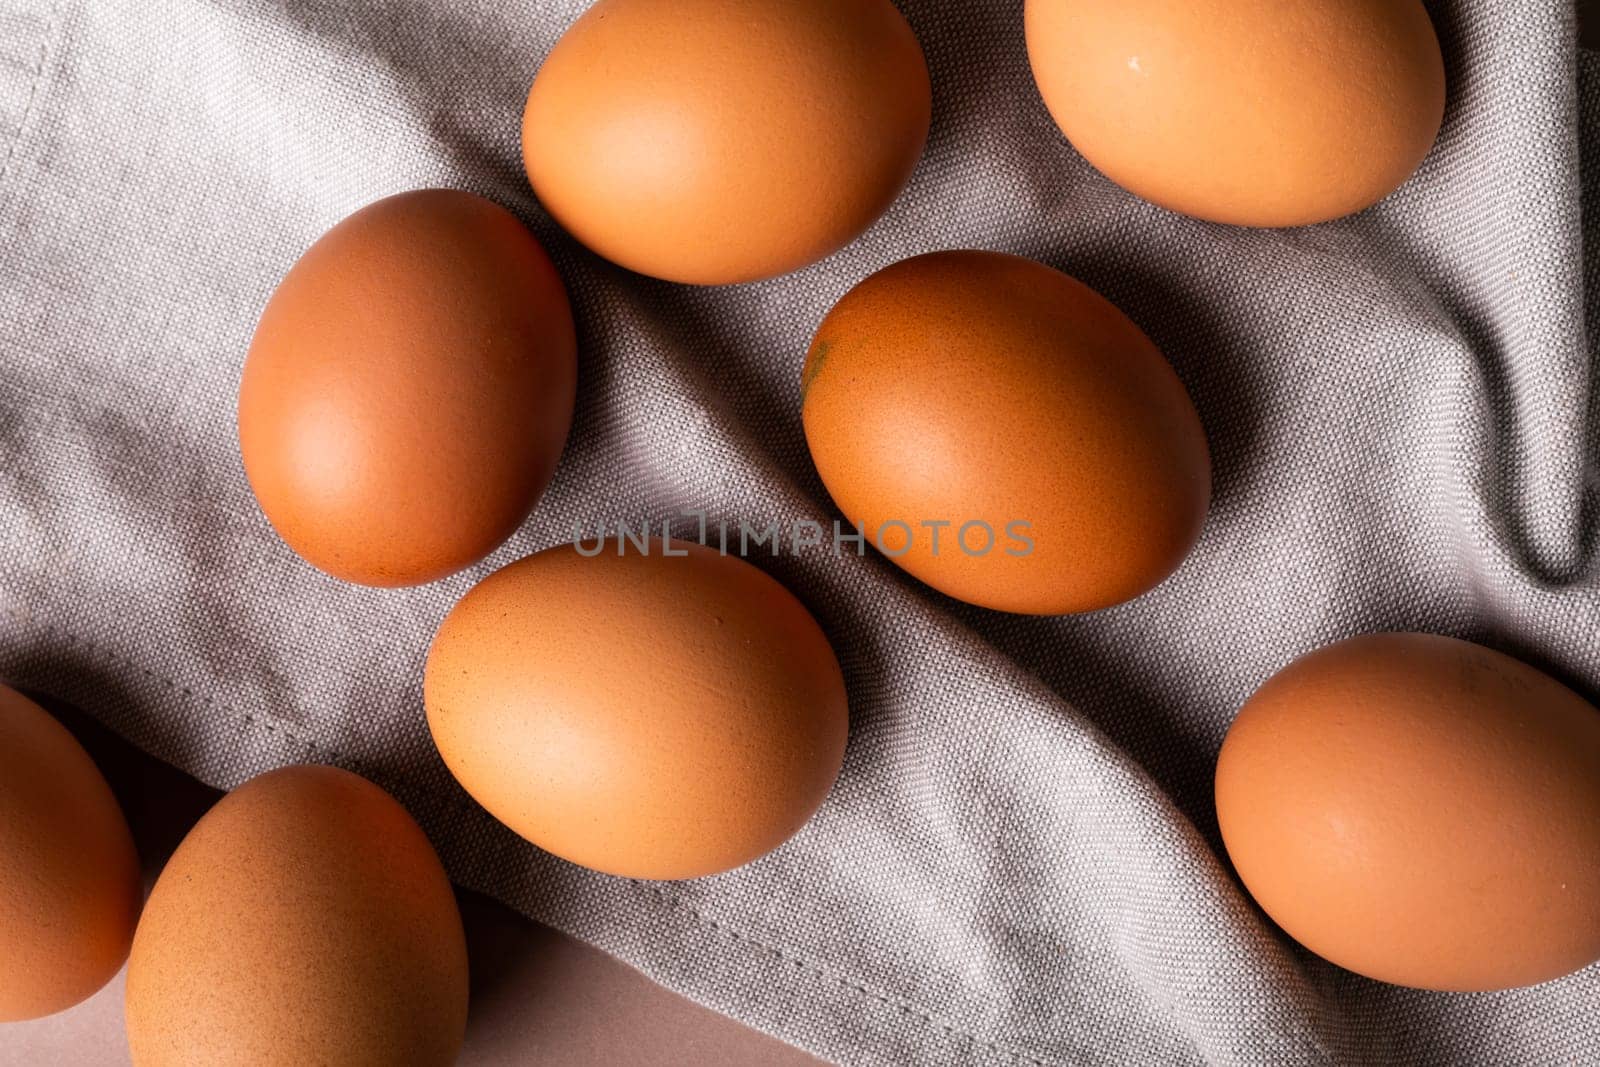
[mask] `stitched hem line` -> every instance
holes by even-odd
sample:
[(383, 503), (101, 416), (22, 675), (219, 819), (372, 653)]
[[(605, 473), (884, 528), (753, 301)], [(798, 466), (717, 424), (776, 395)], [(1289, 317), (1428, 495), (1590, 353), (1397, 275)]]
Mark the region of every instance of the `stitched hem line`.
[(40, 88), (54, 51), (53, 46), (59, 34), (65, 0), (52, 0), (48, 5), (42, 0), (0, 0), (0, 190), (4, 189), (17, 157), (19, 147), (25, 139), (35, 115)]

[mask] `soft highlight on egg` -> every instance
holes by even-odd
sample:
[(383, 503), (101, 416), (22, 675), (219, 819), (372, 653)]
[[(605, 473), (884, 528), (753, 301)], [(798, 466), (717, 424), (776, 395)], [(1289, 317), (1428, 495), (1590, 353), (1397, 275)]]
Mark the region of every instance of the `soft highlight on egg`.
[(1421, 164), (1439, 133), (1445, 106), (1445, 71), (1435, 28), (1418, 0), (1026, 0), (1027, 47), (1038, 88), (1056, 122), (1075, 148), (1101, 172), (1136, 195), (1172, 210), (1212, 221), (1258, 227), (1298, 226), (1335, 219), (1367, 208), (1399, 188)]
[(823, 801), (841, 770), (848, 728), (847, 699), (841, 669), (820, 627), (792, 593), (753, 565), (694, 543), (651, 543), (648, 550), (559, 546), (510, 565), (473, 587), (444, 620), (429, 652), (423, 689), (429, 724), (443, 760), (465, 789), (495, 817), (541, 849), (594, 870), (625, 877), (672, 880), (719, 874), (762, 857), (796, 833)]
[(468, 192), (434, 189), (401, 194), (370, 204), (331, 229), (295, 264), (266, 305), (245, 363), (238, 404), (239, 439), (246, 474), (263, 511), (286, 543), (305, 560), (334, 577), (368, 586), (408, 586), (436, 580), (479, 561), (506, 540), (530, 513), (553, 475), (571, 423), (576, 387), (575, 331), (567, 296), (553, 265), (531, 233), (508, 211)]
[(906, 21), (888, 0), (599, 0), (571, 27), (542, 65), (527, 100), (523, 124), (523, 151), (528, 178), (541, 203), (564, 228), (599, 255), (642, 274), (702, 286), (746, 282), (790, 272), (817, 261), (853, 240), (886, 210), (907, 182), (923, 150), (931, 119), (931, 86), (921, 48)]
[(35, 1019), (66, 1010), (91, 996), (115, 975), (128, 955), (143, 894), (138, 857), (128, 823), (101, 772), (70, 732), (33, 700), (0, 683), (0, 1024)]
[(1395, 984), (1447, 991), (1501, 990), (1553, 980), (1600, 960), (1600, 711), (1560, 683), (1511, 657), (1465, 641), (1435, 635), (1388, 633), (1351, 638), (1301, 657), (1265, 683), (1240, 711), (1224, 742), (1216, 773), (1216, 811), (1229, 856), (1252, 897), (1289, 935), (1320, 956), (1357, 973)]
[(188, 834), (159, 877), (138, 930), (129, 964), (125, 1007), (129, 1042), (135, 1067), (247, 1064), (251, 1067), (303, 1067), (310, 1064), (359, 1064), (380, 1067), (444, 1067), (455, 1062), (465, 1036), (468, 1000), (466, 939), (452, 888), (427, 838), (405, 810), (383, 790), (355, 774), (329, 767), (295, 766), (261, 775), (227, 795)]
[(1210, 458), (1203, 427), (1183, 385), (1156, 346), (1117, 308), (1084, 284), (1052, 268), (1020, 257), (981, 251), (951, 251), (901, 261), (866, 279), (839, 301), (817, 330), (802, 373), (804, 431), (819, 476), (841, 511), (892, 562), (939, 591), (984, 608), (1039, 615), (1092, 611), (1124, 602), (1153, 588), (1177, 569), (1200, 534), (1210, 499)]

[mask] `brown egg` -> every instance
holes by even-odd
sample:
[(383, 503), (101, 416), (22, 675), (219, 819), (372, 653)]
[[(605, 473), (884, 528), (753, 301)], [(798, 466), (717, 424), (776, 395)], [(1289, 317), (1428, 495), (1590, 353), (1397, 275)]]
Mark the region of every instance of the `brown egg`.
[(227, 795), (196, 825), (167, 865), (151, 895), (130, 958), (126, 999), (128, 1038), (136, 1067), (237, 1064), (265, 1067), (341, 1064), (406, 1067), (452, 1064), (463, 1042), (468, 1007), (468, 966), (463, 928), (451, 886), (428, 840), (406, 811), (384, 791), (354, 774), (328, 767), (296, 766), (262, 775)]
[(1422, 634), (1376, 634), (1345, 641), (1303, 656), (1266, 683), (1242, 709), (1223, 747), (1217, 771), (1216, 801), (1223, 838), (1242, 881), (1265, 911), (1296, 940), (1333, 963), (1381, 981), (1436, 990), (1497, 990), (1552, 980), (1600, 960), (1600, 713), (1569, 689), (1511, 657), (1459, 640)]
[(38, 1018), (67, 1009), (92, 995), (115, 975), (127, 957), (142, 896), (139, 863), (131, 833), (112, 792), (91, 758), (60, 723), (24, 695), (0, 684), (0, 1024)]
[(468, 192), (429, 190), (389, 197), (352, 214), (312, 246), (285, 278), (263, 312), (243, 373), (237, 418), (245, 470), (263, 510), (286, 543), (310, 563), (336, 577), (366, 585), (403, 586), (435, 580), (479, 561), (510, 536), (531, 511), (553, 474), (571, 422), (576, 380), (574, 325), (562, 283), (537, 241), (509, 212)]
[(1412, 0), (1026, 0), (1027, 41), (1034, 74), (1045, 103), (1070, 141), (1096, 168), (1129, 191), (1169, 209), (1217, 222), (1263, 227), (1297, 226), (1334, 219), (1366, 208), (1394, 191), (1418, 168), (1437, 136), (1445, 109), (1445, 73), (1438, 40), (1423, 4)]
[(523, 146), (528, 177), (541, 202), (559, 223), (595, 252), (630, 269), (673, 281), (708, 285), (750, 281), (789, 272), (822, 258), (856, 238), (890, 205), (909, 178), (924, 147), (930, 125), (931, 93), (926, 64), (914, 34), (889, 0), (599, 0), (564, 36), (545, 62), (531, 90), (524, 117)]
[(900, 262), (865, 280), (839, 302), (819, 328), (802, 372), (805, 435), (821, 478), (844, 515), (900, 567), (949, 596), (986, 607), (1034, 615), (1082, 612), (1117, 604), (1147, 591), (1175, 570), (1199, 535), (1209, 502), (1210, 458), (1200, 421), (1181, 383), (1155, 346), (1120, 311), (1085, 285), (1037, 262), (1002, 254), (970, 251), (935, 253)]
[(572, 545), (553, 548), (504, 568), (475, 587), (447, 616), (432, 646), (425, 675), (425, 704), (438, 751), (460, 782), (488, 811), (529, 841), (569, 861), (614, 875), (651, 879), (686, 879), (723, 872), (758, 858), (791, 837), (820, 805), (840, 771), (849, 723), (841, 670), (821, 629), (800, 603), (778, 583), (750, 564), (701, 546), (675, 542), (669, 557), (657, 540), (646, 555), (631, 547), (586, 558)]

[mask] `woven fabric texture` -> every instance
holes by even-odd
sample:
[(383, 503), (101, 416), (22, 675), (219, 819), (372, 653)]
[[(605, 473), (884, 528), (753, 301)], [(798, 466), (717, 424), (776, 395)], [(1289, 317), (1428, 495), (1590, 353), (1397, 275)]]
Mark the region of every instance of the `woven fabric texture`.
[[(144, 748), (224, 788), (288, 761), (335, 761), (370, 775), (418, 814), (456, 879), (616, 954), (690, 997), (838, 1062), (853, 1064), (1539, 1064), (1600, 1062), (1600, 969), (1503, 996), (1451, 996), (1381, 987), (1302, 953), (1258, 913), (1222, 861), (1209, 785), (1229, 718), (1257, 684), (1301, 652), (1363, 630), (1423, 629), (1481, 640), (1600, 693), (1593, 360), (1584, 327), (1600, 288), (1582, 219), (1600, 217), (1596, 72), (1577, 50), (1571, 7), (1556, 0), (1438, 0), (1430, 5), (1449, 60), (1450, 108), (1438, 147), (1405, 189), (1359, 218), (1291, 232), (1251, 232), (1181, 218), (1132, 198), (1092, 171), (1058, 134), (1030, 82), (1018, 0), (903, 0), (935, 79), (935, 130), (912, 186), (870, 233), (818, 266), (768, 283), (707, 291), (645, 280), (599, 260), (551, 226), (521, 177), (520, 104), (542, 58), (584, 6), (580, 0), (0, 0), (0, 678), (77, 703)], [(1038, 257), (1098, 287), (1154, 337), (1190, 389), (1215, 451), (1215, 503), (1199, 546), (1177, 576), (1135, 603), (1086, 617), (1029, 620), (968, 609), (915, 584), (882, 558), (818, 553), (756, 560), (810, 605), (840, 652), (852, 695), (852, 736), (843, 777), (816, 818), (787, 846), (742, 871), (688, 884), (644, 884), (586, 873), (526, 846), (465, 798), (431, 748), (419, 697), (423, 657), (438, 620), (476, 579), (597, 519), (659, 520), (686, 506), (736, 524), (836, 517), (808, 459), (799, 421), (800, 361), (831, 303), (870, 272), (906, 255), (952, 246), (997, 249)], [(553, 487), (515, 540), (474, 571), (415, 591), (357, 589), (320, 576), (280, 543), (251, 499), (237, 452), (233, 413), (242, 360), (260, 309), (296, 256), (338, 219), (377, 197), (425, 185), (473, 189), (519, 212), (551, 250), (570, 289), (581, 331), (577, 423)]]

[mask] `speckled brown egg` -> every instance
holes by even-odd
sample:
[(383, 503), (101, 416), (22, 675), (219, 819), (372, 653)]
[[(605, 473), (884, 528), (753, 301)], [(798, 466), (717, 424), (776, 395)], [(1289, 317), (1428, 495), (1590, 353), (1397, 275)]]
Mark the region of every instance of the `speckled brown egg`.
[(803, 428), (820, 477), (847, 520), (899, 566), (945, 594), (985, 607), (1034, 615), (1084, 612), (1124, 602), (1154, 587), (1177, 568), (1199, 535), (1210, 499), (1210, 461), (1204, 432), (1184, 387), (1154, 344), (1119, 310), (1084, 284), (1034, 261), (987, 251), (934, 253), (897, 263), (862, 282), (835, 306), (818, 329), (803, 370)]
[(92, 995), (115, 975), (128, 955), (142, 896), (139, 864), (129, 827), (104, 777), (74, 737), (41, 707), (13, 689), (0, 684), (0, 1024), (38, 1018), (67, 1009)]
[(192, 830), (169, 862), (151, 894), (133, 946), (126, 992), (127, 1035), (136, 1067), (192, 1067), (228, 1064), (287, 1067), (321, 1064), (421, 1067), (453, 1064), (464, 1038), (468, 997), (468, 967), (464, 934), (453, 891), (428, 840), (406, 811), (384, 791), (355, 774), (328, 767), (296, 766), (262, 775), (225, 796)]
[(527, 102), (522, 131), (527, 175), (542, 204), (560, 224), (596, 253), (633, 270), (673, 281), (700, 284), (745, 282), (796, 270), (835, 251), (859, 235), (890, 205), (911, 175), (927, 138), (931, 112), (931, 82), (914, 32), (887, 0), (599, 0), (565, 34), (539, 70)]
[(1445, 108), (1445, 74), (1439, 43), (1423, 3), (1412, 0), (1026, 0), (1027, 46), (1039, 89), (1058, 125), (1088, 161), (1127, 190), (1167, 208), (1213, 221), (1261, 227), (1295, 226), (1330, 220), (1364, 209), (1393, 192), (1418, 168), (1437, 137)]
[(571, 422), (576, 384), (575, 330), (563, 285), (539, 243), (511, 213), (471, 193), (431, 189), (389, 197), (354, 213), (315, 243), (284, 279), (264, 310), (245, 364), (237, 412), (244, 469), (266, 516), (287, 544), (307, 561), (335, 577), (366, 585), (401, 586), (429, 582), (477, 562), (508, 538), (528, 515), (552, 477)]
[(646, 554), (612, 544), (590, 559), (569, 544), (509, 565), (476, 586), (446, 617), (429, 652), (425, 680), (426, 713), (441, 756), (466, 790), (493, 815), (533, 844), (572, 862), (614, 875), (650, 879), (686, 879), (727, 871), (760, 857), (792, 836), (821, 804), (840, 770), (847, 736), (847, 700), (840, 668), (819, 625), (785, 588), (753, 565), (702, 546), (675, 542), (668, 557), (657, 540)]
[(1420, 634), (1376, 634), (1343, 641), (1300, 658), (1264, 684), (1240, 712), (1223, 745), (1216, 776), (1216, 806), (1227, 851), (1250, 894), (1286, 932), (1318, 955), (1362, 975), (1401, 985), (1452, 991), (1496, 990), (1544, 982), (1600, 961), (1600, 711), (1552, 678), (1506, 655), (1456, 639)]

